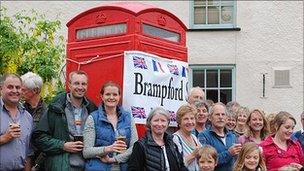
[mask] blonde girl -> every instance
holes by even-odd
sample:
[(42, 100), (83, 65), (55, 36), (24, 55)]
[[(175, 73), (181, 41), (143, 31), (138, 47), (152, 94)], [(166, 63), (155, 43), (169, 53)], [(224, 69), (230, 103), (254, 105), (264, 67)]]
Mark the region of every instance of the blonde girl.
[(261, 151), (258, 145), (254, 142), (247, 142), (249, 143), (245, 143), (241, 150), (235, 163), (234, 171), (241, 171), (245, 170), (256, 171), (266, 171), (266, 166), (264, 161), (262, 155)]

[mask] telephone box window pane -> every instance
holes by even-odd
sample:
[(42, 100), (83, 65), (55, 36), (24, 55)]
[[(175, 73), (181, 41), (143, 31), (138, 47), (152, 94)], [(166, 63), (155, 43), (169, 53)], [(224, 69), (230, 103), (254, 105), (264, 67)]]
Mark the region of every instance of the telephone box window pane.
[(178, 42), (180, 41), (180, 34), (170, 31), (160, 28), (145, 24), (143, 24), (143, 32), (146, 34), (151, 36), (160, 38), (171, 41)]
[(126, 33), (127, 29), (127, 25), (125, 24), (116, 24), (114, 25), (109, 25), (96, 27), (83, 29), (80, 29), (76, 31), (76, 38), (79, 39), (88, 39), (100, 37), (109, 36), (115, 35), (122, 34)]
[(225, 104), (230, 101), (232, 101), (232, 90), (228, 89), (229, 90), (220, 90), (220, 101)]
[(193, 73), (193, 87), (200, 86), (200, 87), (204, 87), (204, 70), (194, 70)]
[(220, 70), (220, 87), (232, 87), (232, 70)]
[(218, 90), (206, 90), (207, 93), (205, 94), (207, 95), (206, 98), (210, 100), (211, 100), (216, 103), (217, 101), (218, 103)]
[(208, 70), (206, 71), (207, 77), (206, 75), (207, 79), (206, 77), (207, 81), (207, 87), (216, 87), (217, 89), (218, 85), (218, 70)]

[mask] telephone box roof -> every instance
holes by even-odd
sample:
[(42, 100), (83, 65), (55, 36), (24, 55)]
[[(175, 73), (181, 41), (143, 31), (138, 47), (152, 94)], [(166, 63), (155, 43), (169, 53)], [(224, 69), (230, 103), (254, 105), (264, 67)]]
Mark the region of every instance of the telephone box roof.
[(69, 21), (66, 25), (68, 27), (74, 22), (80, 18), (90, 13), (97, 11), (113, 9), (124, 11), (133, 14), (134, 16), (138, 16), (144, 13), (153, 12), (158, 12), (166, 14), (171, 17), (181, 25), (184, 29), (185, 30), (187, 30), (187, 28), (181, 20), (173, 14), (165, 10), (152, 5), (149, 5), (137, 2), (114, 2), (116, 3), (111, 3), (107, 4), (97, 7), (90, 9), (81, 13)]

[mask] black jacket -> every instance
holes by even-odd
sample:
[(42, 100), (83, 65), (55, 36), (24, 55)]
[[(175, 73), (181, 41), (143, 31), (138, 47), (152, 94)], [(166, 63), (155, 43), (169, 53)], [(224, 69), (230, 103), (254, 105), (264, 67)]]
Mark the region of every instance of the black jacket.
[[(165, 171), (165, 160), (162, 147), (157, 144), (156, 143), (153, 139), (151, 133), (152, 132), (148, 130), (144, 138), (136, 142), (135, 143), (133, 147), (133, 151), (130, 157), (128, 165), (128, 170), (131, 171)], [(181, 154), (178, 151), (178, 149), (172, 139), (172, 135), (165, 133), (164, 137), (166, 150), (167, 155), (171, 171), (186, 171), (188, 170), (184, 165), (183, 159)]]

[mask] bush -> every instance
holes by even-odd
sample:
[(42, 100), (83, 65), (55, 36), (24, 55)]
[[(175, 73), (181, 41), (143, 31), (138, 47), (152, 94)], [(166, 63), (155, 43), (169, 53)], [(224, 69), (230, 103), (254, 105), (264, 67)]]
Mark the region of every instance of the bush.
[[(49, 20), (45, 18), (45, 15), (38, 14), (35, 10), (31, 10), (30, 12), (22, 11), (10, 17), (6, 13), (7, 9), (1, 6), (0, 11), (1, 15), (0, 20), (0, 74), (7, 73), (16, 73), (21, 75), (29, 71), (39, 74), (43, 79), (45, 84), (43, 88), (43, 97), (48, 101), (55, 93), (64, 89), (64, 87), (60, 80), (60, 68), (64, 60), (65, 55), (64, 54), (65, 50), (64, 37), (56, 33), (60, 28), (61, 24), (59, 20)], [(29, 16), (25, 14), (29, 12)]]

